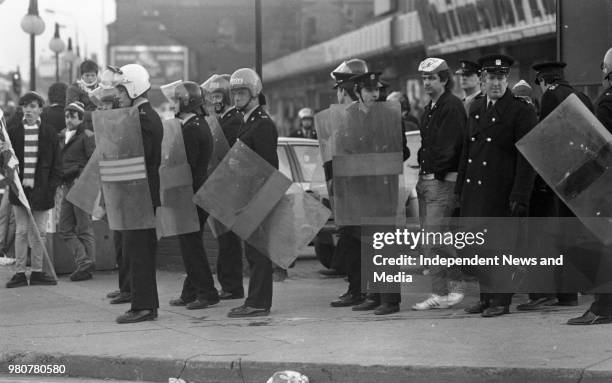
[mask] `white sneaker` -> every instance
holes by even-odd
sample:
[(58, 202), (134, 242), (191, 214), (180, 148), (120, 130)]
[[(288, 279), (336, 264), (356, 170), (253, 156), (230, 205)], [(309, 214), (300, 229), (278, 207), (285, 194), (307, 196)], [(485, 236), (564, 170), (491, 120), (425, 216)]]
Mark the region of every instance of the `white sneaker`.
[(447, 301), (447, 296), (440, 296), (433, 293), (429, 298), (422, 302), (417, 303), (412, 306), (412, 309), (422, 311), (422, 310), (439, 309), (445, 309), (450, 307)]
[(462, 293), (456, 293), (452, 292), (454, 293), (449, 293), (446, 297), (446, 301), (449, 307), (453, 306), (459, 303), (463, 300), (465, 295)]
[(15, 263), (15, 259), (13, 258), (6, 257), (2, 256), (4, 257), (0, 257), (0, 265), (4, 266), (7, 265), (12, 265)]

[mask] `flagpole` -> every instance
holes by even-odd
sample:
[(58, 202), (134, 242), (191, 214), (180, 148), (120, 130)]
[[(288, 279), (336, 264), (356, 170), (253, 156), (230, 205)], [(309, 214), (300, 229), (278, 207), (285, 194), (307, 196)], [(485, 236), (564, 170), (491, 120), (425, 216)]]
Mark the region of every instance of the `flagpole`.
[(9, 162), (8, 167), (13, 169), (11, 187), (17, 195), (19, 200), (26, 209), (32, 225), (33, 226), (35, 235), (41, 246), (43, 253), (43, 259), (48, 266), (52, 277), (56, 280), (58, 279), (52, 262), (46, 248), (46, 244), (43, 243), (42, 236), (35, 220), (30, 206), (19, 178), (18, 171), (18, 165), (19, 163), (14, 152), (10, 139), (6, 130), (2, 111), (0, 109), (0, 125), (4, 141), (8, 143), (10, 147), (11, 159)]

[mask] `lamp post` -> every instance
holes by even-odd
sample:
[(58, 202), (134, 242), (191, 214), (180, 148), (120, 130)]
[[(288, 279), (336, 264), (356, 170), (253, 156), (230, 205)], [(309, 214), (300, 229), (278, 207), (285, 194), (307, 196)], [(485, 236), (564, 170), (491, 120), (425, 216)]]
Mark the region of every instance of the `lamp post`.
[(49, 44), (49, 48), (54, 52), (55, 56), (56, 71), (55, 76), (55, 81), (58, 82), (60, 81), (59, 66), (59, 53), (63, 52), (65, 48), (65, 43), (61, 39), (59, 33), (59, 24), (55, 22), (55, 30), (54, 37), (50, 40)]
[(73, 64), (76, 58), (76, 56), (73, 51), (72, 42), (72, 38), (68, 37), (68, 47), (66, 52), (63, 57), (65, 61), (69, 64), (69, 84), (72, 84), (73, 78)]
[(35, 55), (35, 36), (43, 33), (45, 28), (45, 23), (39, 15), (38, 12), (38, 0), (30, 0), (29, 5), (28, 12), (22, 19), (21, 24), (22, 30), (30, 35), (30, 90), (36, 90), (36, 78)]

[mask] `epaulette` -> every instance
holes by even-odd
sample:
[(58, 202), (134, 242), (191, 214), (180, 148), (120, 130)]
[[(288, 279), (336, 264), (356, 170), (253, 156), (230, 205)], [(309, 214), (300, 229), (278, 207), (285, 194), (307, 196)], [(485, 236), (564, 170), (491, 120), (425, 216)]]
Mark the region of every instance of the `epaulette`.
[(554, 90), (560, 85), (556, 83), (551, 85), (548, 88), (548, 90)]
[(514, 96), (514, 98), (526, 104), (531, 105), (531, 104), (526, 98), (518, 96)]

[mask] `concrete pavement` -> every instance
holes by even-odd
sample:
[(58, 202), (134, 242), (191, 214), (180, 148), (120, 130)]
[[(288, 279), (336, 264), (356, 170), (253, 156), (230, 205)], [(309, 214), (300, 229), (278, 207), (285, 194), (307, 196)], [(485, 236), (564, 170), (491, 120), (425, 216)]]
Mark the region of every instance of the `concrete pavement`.
[[(591, 299), (581, 296), (581, 307), (551, 309), (542, 312), (520, 313), (513, 309), (512, 315), (487, 319), (463, 313), (463, 308), (477, 299), (475, 287), (469, 289), (470, 296), (457, 309), (422, 312), (410, 311), (410, 305), (424, 297), (421, 293), (404, 292), (401, 313), (378, 318), (370, 312), (354, 312), (347, 308), (331, 308), (328, 303), (347, 289), (343, 279), (323, 279), (315, 272), (319, 267), (315, 260), (299, 260), (287, 281), (275, 283), (273, 308), (270, 316), (250, 319), (230, 319), (225, 316), (230, 308), (240, 305), (242, 301), (224, 301), (212, 308), (192, 311), (169, 306), (168, 301), (178, 295), (184, 275), (178, 271), (158, 271), (160, 306), (158, 321), (118, 326), (113, 320), (130, 305), (110, 305), (104, 295), (116, 287), (116, 272), (97, 273), (92, 281), (70, 282), (64, 275), (57, 286), (36, 286), (11, 289), (0, 288), (0, 374), (6, 379), (9, 364), (61, 364), (66, 366), (66, 374), (75, 377), (160, 382), (179, 376), (189, 382), (263, 382), (277, 370), (292, 369), (304, 373), (315, 382), (612, 382), (612, 325), (574, 327), (565, 325), (566, 319), (583, 313)], [(0, 279), (3, 284), (12, 274), (11, 267), (1, 266)], [(419, 276), (414, 283), (428, 284), (427, 278)], [(514, 304), (522, 302), (525, 296), (515, 296)]]

